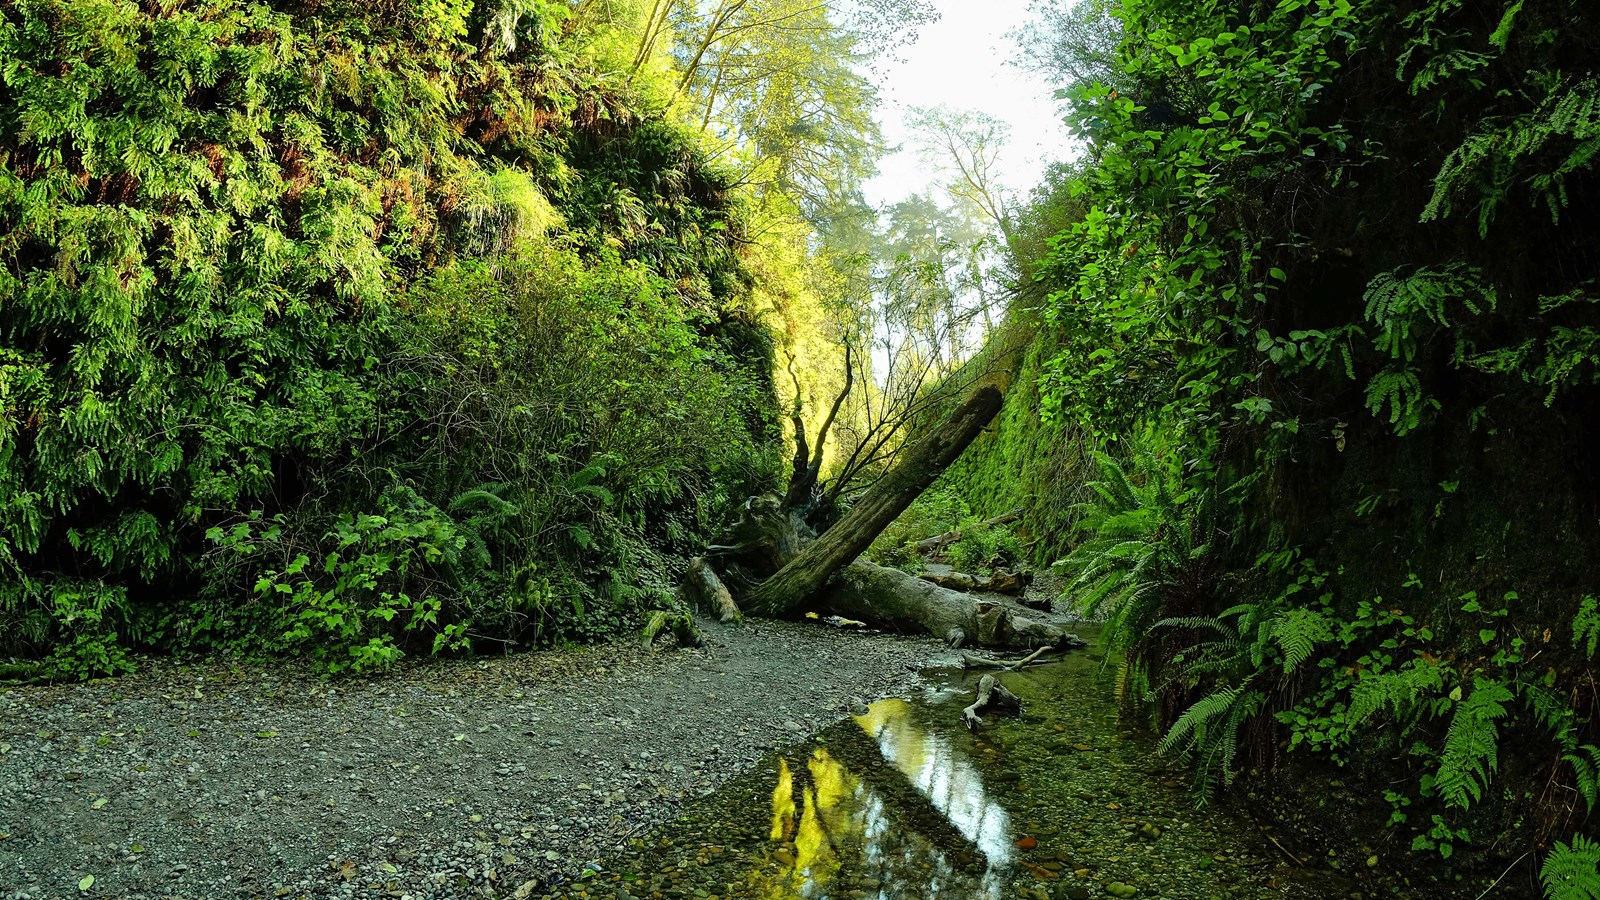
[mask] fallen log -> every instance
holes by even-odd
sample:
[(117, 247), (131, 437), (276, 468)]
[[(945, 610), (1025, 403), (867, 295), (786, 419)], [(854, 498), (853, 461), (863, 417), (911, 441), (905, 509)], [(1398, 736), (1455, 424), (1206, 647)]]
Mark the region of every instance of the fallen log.
[(1004, 671), (1015, 671), (1031, 665), (1046, 665), (1049, 661), (1040, 658), (1047, 648), (1041, 647), (1024, 658), (1016, 660), (1007, 660), (982, 657), (969, 654), (963, 654), (963, 663), (965, 669), (996, 669)]
[(980, 579), (975, 576), (965, 573), (953, 572), (951, 573), (919, 573), (918, 577), (923, 580), (949, 590), (964, 592), (970, 592), (978, 589)]
[(990, 576), (981, 577), (965, 573), (954, 572), (948, 573), (922, 573), (917, 576), (921, 579), (948, 589), (963, 592), (983, 592), (1015, 595), (1024, 592), (1031, 579), (1029, 572), (1017, 573), (1001, 570)]
[(956, 459), (998, 413), (1003, 401), (1003, 391), (1008, 378), (1003, 372), (985, 377), (947, 419), (904, 451), (900, 462), (871, 487), (845, 516), (752, 590), (745, 605), (753, 612), (769, 616), (788, 613), (807, 598), (818, 593), (833, 576), (848, 565)]
[(702, 610), (724, 623), (741, 619), (742, 615), (730, 592), (704, 557), (696, 557), (691, 560), (680, 588), (681, 595), (690, 607)]
[(999, 714), (1018, 714), (1021, 710), (1021, 702), (1019, 698), (1004, 687), (993, 674), (985, 674), (979, 682), (974, 703), (964, 708), (961, 715), (963, 721), (969, 729), (974, 729), (982, 723), (982, 715), (991, 712)]
[(868, 621), (897, 631), (930, 633), (950, 640), (954, 647), (969, 642), (980, 646), (1025, 649), (1080, 646), (1078, 639), (1055, 624), (1020, 615), (1000, 602), (975, 597), (941, 587), (898, 570), (859, 560), (844, 569), (819, 598), (823, 606), (839, 614)]
[(656, 611), (652, 613), (647, 623), (641, 632), (642, 645), (647, 649), (653, 649), (657, 639), (663, 633), (673, 634), (681, 647), (700, 647), (703, 641), (690, 614), (680, 612)]

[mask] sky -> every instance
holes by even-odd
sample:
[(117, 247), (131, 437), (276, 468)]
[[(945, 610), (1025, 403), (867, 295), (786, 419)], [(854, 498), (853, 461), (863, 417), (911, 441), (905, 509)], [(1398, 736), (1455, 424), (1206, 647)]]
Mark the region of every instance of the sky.
[(945, 105), (958, 109), (978, 109), (1007, 122), (1011, 128), (1010, 140), (1000, 159), (1001, 181), (1012, 195), (1025, 195), (1036, 185), (1049, 162), (1067, 157), (1068, 139), (1049, 86), (1011, 65), (1019, 53), (1006, 33), (1025, 21), (1028, 0), (933, 0), (941, 15), (939, 22), (921, 28), (916, 41), (898, 52), (899, 61), (877, 66), (872, 75), (880, 90), (879, 120), (891, 145), (902, 145), (903, 150), (880, 160), (879, 175), (866, 185), (867, 199), (875, 205), (888, 204), (925, 189), (932, 178), (908, 139), (904, 121), (911, 107)]

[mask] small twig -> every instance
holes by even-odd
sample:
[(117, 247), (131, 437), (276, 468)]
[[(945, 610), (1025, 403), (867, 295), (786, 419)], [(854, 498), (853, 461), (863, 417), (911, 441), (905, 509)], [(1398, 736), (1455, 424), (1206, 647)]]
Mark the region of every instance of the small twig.
[(1500, 882), (1528, 856), (1531, 851), (1526, 851), (1521, 855), (1492, 883), (1474, 899), (1481, 900), (1497, 887)]
[(1034, 661), (1045, 652), (1046, 647), (1040, 647), (1026, 657), (1005, 667), (1005, 671), (1014, 671), (1022, 668), (1028, 665)]
[(1296, 857), (1281, 843), (1271, 834), (1263, 832), (1270, 842), (1286, 855), (1289, 859), (1302, 869), (1307, 868), (1304, 862)]

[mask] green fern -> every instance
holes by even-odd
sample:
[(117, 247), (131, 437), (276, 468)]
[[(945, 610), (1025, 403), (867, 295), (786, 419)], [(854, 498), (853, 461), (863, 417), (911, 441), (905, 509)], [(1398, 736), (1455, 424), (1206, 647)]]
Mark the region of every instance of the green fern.
[(1482, 282), (1480, 270), (1460, 263), (1441, 267), (1421, 267), (1403, 277), (1398, 270), (1380, 274), (1369, 283), (1365, 296), (1365, 318), (1380, 327), (1374, 339), (1374, 348), (1396, 361), (1413, 362), (1427, 326), (1447, 327), (1451, 325), (1450, 307), (1457, 302), (1474, 316), (1497, 307), (1497, 295), (1493, 287)]
[(1095, 453), (1102, 477), (1089, 485), (1098, 500), (1078, 505), (1079, 531), (1085, 538), (1070, 555), (1054, 564), (1075, 573), (1065, 589), (1082, 612), (1091, 615), (1106, 610), (1106, 634), (1115, 649), (1132, 649), (1153, 626), (1170, 598), (1204, 581), (1210, 553), (1209, 529), (1202, 519), (1205, 509), (1193, 510), (1192, 495), (1182, 490), (1176, 471), (1147, 454), (1134, 455), (1135, 475), (1130, 476), (1123, 464), (1103, 454)]
[(567, 482), (567, 488), (574, 494), (591, 498), (597, 501), (604, 507), (612, 506), (615, 501), (613, 494), (607, 489), (595, 483), (597, 479), (602, 478), (607, 474), (606, 468), (598, 464), (591, 464), (570, 477)]
[(1542, 866), (1540, 876), (1547, 900), (1600, 900), (1600, 844), (1582, 835), (1575, 835), (1570, 845), (1557, 842)]
[(1578, 610), (1573, 619), (1573, 641), (1576, 646), (1586, 648), (1587, 655), (1592, 658), (1600, 647), (1600, 604), (1594, 596), (1586, 596), (1581, 602)]
[(1348, 716), (1352, 726), (1360, 725), (1383, 708), (1391, 708), (1396, 719), (1406, 715), (1426, 694), (1439, 692), (1443, 685), (1443, 672), (1440, 668), (1419, 660), (1407, 668), (1365, 676), (1352, 687)]
[(1435, 786), (1448, 805), (1465, 808), (1481, 799), (1483, 790), (1498, 765), (1498, 732), (1496, 721), (1508, 715), (1506, 704), (1514, 699), (1512, 692), (1499, 681), (1476, 677), (1472, 692), (1458, 704), (1446, 737)]
[(1291, 673), (1313, 655), (1318, 644), (1331, 640), (1333, 635), (1331, 623), (1322, 613), (1306, 608), (1292, 608), (1276, 616), (1265, 631), (1277, 645), (1283, 657), (1283, 670), (1285, 674)]
[(1197, 775), (1195, 786), (1197, 795), (1203, 800), (1220, 784), (1227, 785), (1232, 783), (1238, 746), (1238, 734), (1243, 724), (1261, 710), (1266, 698), (1262, 692), (1243, 685), (1221, 687), (1189, 707), (1174, 723), (1160, 744), (1161, 753), (1178, 755), (1194, 762)]
[[(1526, 185), (1549, 210), (1553, 222), (1559, 222), (1560, 212), (1568, 205), (1567, 178), (1590, 167), (1600, 147), (1600, 82), (1593, 78), (1552, 88), (1537, 110), (1510, 120), (1498, 119), (1468, 137), (1447, 156), (1434, 180), (1435, 191), (1420, 220), (1426, 222), (1450, 216), (1457, 198), (1476, 187), (1480, 236), (1486, 236), (1498, 207), (1520, 183)], [(1559, 160), (1553, 164), (1545, 163), (1530, 172), (1530, 164), (1535, 160)], [(1554, 147), (1559, 148), (1554, 154), (1546, 152)]]
[(1585, 802), (1586, 809), (1591, 812), (1600, 804), (1600, 749), (1593, 745), (1583, 745), (1563, 755), (1563, 760), (1572, 766), (1575, 774), (1574, 785)]

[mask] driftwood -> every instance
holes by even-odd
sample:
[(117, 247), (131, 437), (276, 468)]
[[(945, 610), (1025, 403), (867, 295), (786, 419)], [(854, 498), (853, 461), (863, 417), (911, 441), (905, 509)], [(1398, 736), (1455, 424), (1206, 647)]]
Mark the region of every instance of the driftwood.
[(1004, 671), (1015, 671), (1036, 664), (1045, 664), (1049, 661), (1040, 658), (1047, 648), (1041, 647), (1022, 659), (1014, 660), (1006, 660), (981, 657), (970, 654), (963, 654), (963, 664), (966, 669), (996, 669)]
[(818, 593), (829, 580), (864, 552), (879, 533), (905, 510), (966, 448), (1001, 409), (1006, 379), (1003, 372), (984, 378), (946, 420), (905, 450), (899, 462), (865, 493), (844, 517), (786, 562), (779, 571), (753, 588), (745, 605), (750, 611), (766, 615), (781, 615), (791, 611), (804, 600)]
[(919, 578), (947, 589), (964, 592), (982, 592), (1015, 595), (1023, 593), (1032, 579), (1030, 573), (1017, 573), (1001, 570), (990, 576), (976, 576), (965, 573), (921, 573)]
[[(963, 536), (962, 530), (956, 529), (921, 540), (915, 546), (918, 551), (925, 554), (937, 553), (950, 544), (960, 541)], [(980, 523), (980, 527), (992, 527), (1005, 524), (1009, 524), (1020, 519), (1024, 511), (1018, 509), (1007, 513), (987, 519)]]
[(730, 592), (704, 557), (696, 557), (691, 561), (680, 588), (684, 597), (693, 607), (701, 610), (725, 623), (742, 619), (741, 613)]
[(840, 614), (871, 621), (899, 631), (930, 633), (948, 639), (956, 648), (966, 643), (990, 647), (1027, 649), (1081, 646), (1077, 638), (1052, 623), (1026, 616), (1004, 604), (945, 589), (898, 570), (859, 560), (846, 568), (818, 598), (824, 606)]
[(969, 729), (973, 729), (982, 723), (982, 716), (986, 713), (993, 712), (999, 714), (1018, 714), (1021, 710), (1021, 702), (1019, 698), (1004, 687), (993, 674), (985, 674), (980, 680), (977, 688), (975, 702), (962, 710), (962, 720)]

